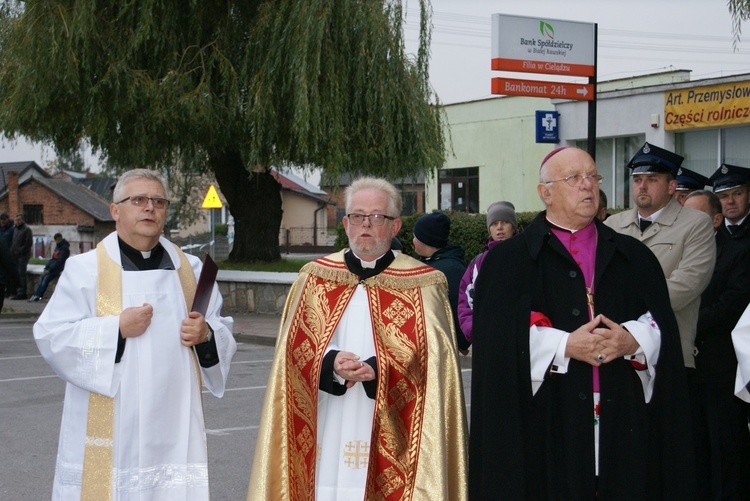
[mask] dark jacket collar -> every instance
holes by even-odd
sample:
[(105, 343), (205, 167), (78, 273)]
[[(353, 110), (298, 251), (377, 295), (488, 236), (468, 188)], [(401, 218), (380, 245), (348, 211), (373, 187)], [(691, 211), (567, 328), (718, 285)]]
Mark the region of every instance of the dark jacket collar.
[(428, 264), (435, 261), (443, 259), (453, 259), (458, 261), (464, 265), (466, 265), (465, 258), (465, 252), (464, 248), (453, 244), (449, 244), (437, 250), (432, 256), (424, 258), (425, 257), (420, 257), (420, 261)]
[[(543, 249), (546, 245), (550, 245), (558, 252), (566, 256), (572, 261), (574, 261), (557, 237), (553, 234), (550, 226), (546, 221), (546, 211), (542, 211), (536, 217), (524, 230), (520, 235), (523, 235), (527, 243), (530, 256), (535, 260), (538, 259)], [(612, 229), (595, 219), (594, 223), (596, 226), (598, 236), (597, 253), (597, 272), (603, 270), (611, 256), (618, 248), (614, 243), (617, 234)]]

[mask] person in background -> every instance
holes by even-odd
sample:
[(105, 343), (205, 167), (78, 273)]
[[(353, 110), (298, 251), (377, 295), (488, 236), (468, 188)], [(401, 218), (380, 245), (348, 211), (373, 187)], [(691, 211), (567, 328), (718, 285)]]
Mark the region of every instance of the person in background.
[(711, 218), (702, 212), (683, 208), (673, 197), (677, 184), (675, 179), (683, 157), (665, 149), (646, 143), (635, 154), (626, 167), (631, 168), (632, 194), (636, 207), (611, 216), (603, 223), (619, 233), (634, 237), (649, 247), (659, 261), (667, 281), (671, 304), (679, 326), (684, 362), (690, 378), (694, 376), (694, 347), (701, 295), (711, 279), (715, 262), (716, 249)]
[(0, 311), (2, 311), (6, 292), (6, 290), (10, 290), (10, 284), (18, 283), (17, 270), (17, 264), (11, 253), (10, 248), (6, 243), (4, 239), (0, 238)]
[(689, 400), (677, 326), (664, 277), (657, 259), (647, 247), (631, 237), (616, 233), (597, 220), (599, 175), (592, 157), (582, 150), (566, 146), (552, 151), (540, 165), (538, 193), (546, 208), (524, 231), (488, 252), (477, 280), (475, 295), (471, 401), (469, 491), (471, 499), (565, 500), (606, 499), (692, 499), (695, 494), (695, 463), (691, 433)]
[(63, 238), (62, 233), (57, 233), (53, 236), (56, 245), (51, 258), (45, 266), (42, 276), (36, 289), (29, 302), (37, 302), (41, 301), (46, 290), (50, 283), (59, 277), (63, 270), (67, 259), (70, 255), (70, 246), (67, 240)]
[[(219, 398), (223, 395), (236, 343), (232, 334), (233, 318), (221, 316), (222, 297), (215, 282), (205, 291), (196, 291), (202, 263), (162, 236), (168, 205), (166, 182), (158, 171), (135, 169), (121, 175), (114, 189), (110, 212), (117, 228), (91, 251), (70, 257), (48, 304), (33, 327), (35, 341), (43, 358), (66, 384), (66, 389), (52, 499), (94, 499), (209, 500), (207, 445), (202, 398), (203, 387)], [(191, 310), (197, 292), (211, 296), (205, 314)]]
[(27, 299), (27, 282), (26, 277), (28, 262), (31, 257), (33, 244), (33, 234), (31, 228), (25, 223), (23, 214), (17, 214), (14, 220), (15, 227), (14, 228), (11, 251), (17, 263), (18, 287), (16, 294), (10, 297), (10, 299), (17, 300)]
[(683, 205), (706, 213), (712, 220), (717, 250), (716, 264), (709, 284), (701, 296), (695, 343), (696, 386), (692, 388), (694, 405), (693, 420), (696, 449), (698, 493), (698, 499), (750, 499), (750, 433), (747, 420), (747, 405), (733, 395), (737, 360), (732, 343), (731, 333), (750, 301), (750, 248), (718, 229), (723, 226), (722, 205), (717, 195), (708, 190), (698, 190), (691, 193), (684, 201)]
[(247, 497), (248, 501), (423, 499), (462, 501), (467, 498), (466, 420), (461, 377), (452, 329), (445, 274), (389, 247), (401, 227), (402, 198), (396, 187), (382, 178), (359, 178), (344, 193), (346, 212), (343, 222), (350, 248), (304, 265), (288, 294), (262, 411)]
[(9, 249), (11, 248), (14, 229), (14, 225), (13, 220), (10, 219), (7, 213), (2, 213), (0, 216), (0, 236), (6, 243)]
[(416, 253), (422, 262), (442, 272), (446, 277), (448, 284), (448, 295), (453, 317), (456, 341), (459, 352), (466, 355), (470, 345), (462, 333), (458, 318), (458, 300), (460, 283), (466, 269), (465, 254), (465, 248), (449, 243), (449, 238), (451, 223), (450, 218), (442, 212), (435, 212), (421, 216), (413, 227), (414, 236), (412, 242)]
[(600, 187), (599, 190), (599, 208), (596, 217), (599, 221), (603, 221), (607, 219), (610, 215), (608, 212), (608, 202), (606, 194)]
[(18, 267), (17, 262), (11, 251), (13, 239), (14, 227), (14, 223), (12, 219), (10, 219), (7, 213), (2, 213), (0, 216), (0, 238), (5, 242), (9, 261), (11, 263), (15, 270), (11, 273), (6, 272), (5, 280), (3, 283), (3, 289), (4, 297), (10, 297), (11, 295), (15, 295), (19, 286), (18, 277)]
[(498, 201), (490, 205), (487, 210), (486, 221), (489, 236), (485, 241), (485, 251), (474, 258), (468, 266), (461, 279), (459, 287), (458, 304), (458, 318), (461, 331), (468, 342), (472, 342), (473, 320), (473, 304), (476, 280), (487, 251), (499, 243), (515, 235), (518, 230), (517, 218), (514, 205), (507, 201)]
[(688, 196), (695, 191), (704, 189), (706, 185), (710, 184), (707, 177), (683, 167), (679, 167), (676, 173), (676, 186), (673, 194), (673, 198), (683, 205)]
[(739, 240), (750, 246), (750, 219), (748, 215), (750, 211), (750, 169), (738, 166), (723, 164), (715, 171), (709, 179), (714, 191), (721, 201), (724, 224), (720, 226), (719, 230), (730, 236), (734, 240)]

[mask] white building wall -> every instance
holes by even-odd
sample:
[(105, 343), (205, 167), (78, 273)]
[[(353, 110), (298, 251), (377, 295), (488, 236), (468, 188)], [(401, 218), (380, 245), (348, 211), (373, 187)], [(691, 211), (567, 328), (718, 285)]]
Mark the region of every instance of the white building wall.
[[(541, 209), (542, 205), (537, 196), (538, 170), (541, 159), (557, 145), (536, 143), (535, 110), (554, 110), (550, 99), (526, 97), (509, 96), (449, 105), (444, 108), (446, 116), (446, 135), (449, 142), (449, 150), (444, 169), (479, 167), (479, 202), (480, 212), (484, 213), (491, 203), (500, 200), (512, 201), (518, 211), (531, 211)], [(438, 208), (438, 175), (426, 181), (426, 211), (429, 212)]]
[(327, 217), (326, 206), (313, 199), (288, 190), (281, 190), (283, 212), (279, 237), (280, 245), (327, 245)]
[[(664, 101), (664, 92), (652, 90), (629, 95), (619, 93), (602, 94), (597, 103), (597, 123), (596, 134), (598, 138), (609, 138), (645, 134), (645, 140), (656, 145), (672, 150), (674, 149), (674, 134), (664, 130), (663, 123)], [(588, 135), (588, 101), (557, 101), (554, 106), (560, 112), (559, 123), (561, 144), (572, 145), (575, 141), (586, 140)], [(659, 116), (659, 127), (651, 127), (652, 114)]]

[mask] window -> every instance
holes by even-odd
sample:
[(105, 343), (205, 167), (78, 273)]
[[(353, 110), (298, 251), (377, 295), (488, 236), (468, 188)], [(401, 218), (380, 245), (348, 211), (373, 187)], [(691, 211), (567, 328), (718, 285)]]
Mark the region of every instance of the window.
[(406, 216), (423, 213), (425, 209), (424, 204), (424, 180), (422, 176), (414, 178), (405, 178), (394, 184), (401, 193), (402, 203), (402, 210), (401, 215)]
[(683, 133), (679, 133), (675, 135), (675, 150), (677, 154), (685, 157), (682, 166), (709, 177), (719, 165), (719, 130), (694, 130)]
[[(630, 196), (631, 189), (630, 170), (626, 165), (645, 141), (645, 136), (639, 135), (619, 138), (610, 138), (596, 139), (596, 162), (598, 173), (604, 177), (600, 186), (607, 196), (609, 208), (629, 208), (631, 203)], [(587, 151), (587, 141), (576, 141), (576, 146)]]
[(408, 192), (404, 191), (402, 194), (402, 200), (403, 204), (402, 215), (412, 215), (418, 212), (424, 212), (417, 210), (418, 197), (416, 192)]
[(750, 160), (750, 127), (745, 126), (719, 129), (701, 130), (694, 130), (675, 134), (676, 152), (686, 158), (682, 165), (703, 175), (710, 177), (722, 163), (727, 163), (732, 165), (747, 166)]
[(43, 205), (24, 205), (23, 208), (24, 219), (27, 224), (32, 225), (40, 225), (44, 224), (43, 219)]
[(449, 210), (475, 213), (479, 213), (479, 174), (478, 167), (473, 167), (469, 168), (449, 169), (442, 169), (439, 171), (438, 188), (438, 204), (440, 210)]
[[(723, 162), (733, 165), (744, 166), (748, 166), (750, 157), (750, 127), (733, 127), (731, 128), (722, 129), (722, 154)], [(715, 166), (718, 168), (718, 164)]]

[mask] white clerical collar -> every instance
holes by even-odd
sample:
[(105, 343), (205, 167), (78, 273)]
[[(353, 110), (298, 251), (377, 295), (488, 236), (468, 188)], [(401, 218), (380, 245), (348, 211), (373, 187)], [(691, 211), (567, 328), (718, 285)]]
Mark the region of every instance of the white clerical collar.
[(579, 231), (589, 226), (587, 225), (586, 227), (577, 229), (571, 229), (561, 225), (550, 219), (548, 215), (546, 217), (547, 221), (555, 227), (573, 234)]
[[(360, 260), (362, 268), (365, 269), (374, 269), (376, 265), (377, 261), (385, 255), (385, 253), (379, 256), (374, 260), (372, 261), (368, 261), (364, 260), (361, 258), (352, 250), (352, 254)], [(395, 251), (394, 254), (395, 256)]]
[(149, 259), (151, 256), (152, 251), (150, 250), (148, 251), (139, 251), (144, 259)]
[(667, 206), (665, 206), (653, 213), (648, 217), (644, 217), (639, 213), (638, 212), (639, 220), (647, 220), (652, 222), (656, 221), (659, 216), (663, 211), (666, 207)]

